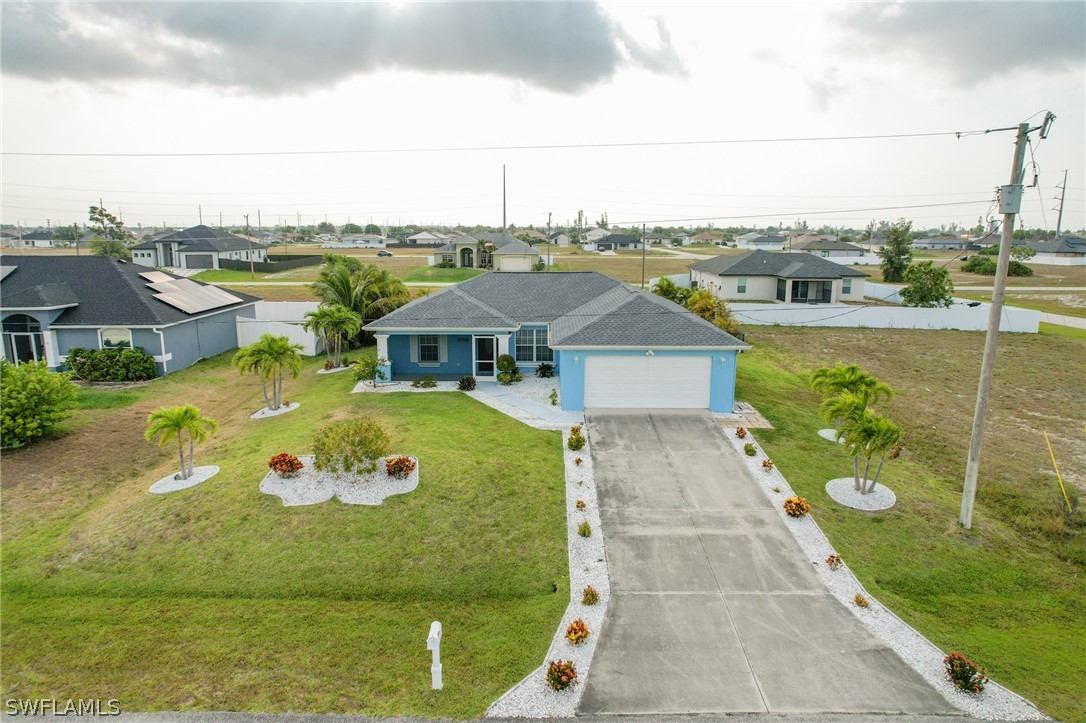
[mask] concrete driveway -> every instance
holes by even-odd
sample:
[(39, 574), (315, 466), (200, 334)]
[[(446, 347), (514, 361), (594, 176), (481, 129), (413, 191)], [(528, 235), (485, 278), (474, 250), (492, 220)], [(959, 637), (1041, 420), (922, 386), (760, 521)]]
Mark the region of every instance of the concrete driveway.
[(959, 713), (827, 592), (799, 547), (707, 412), (588, 410), (588, 423), (613, 595), (610, 621), (601, 636), (578, 714), (715, 713), (901, 713), (919, 716)]

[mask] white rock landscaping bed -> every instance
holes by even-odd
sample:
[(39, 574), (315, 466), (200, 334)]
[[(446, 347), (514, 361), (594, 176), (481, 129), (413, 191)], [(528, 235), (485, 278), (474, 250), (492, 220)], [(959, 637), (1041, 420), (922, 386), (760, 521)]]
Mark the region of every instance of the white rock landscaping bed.
[(300, 407), (300, 403), (294, 402), (296, 403), (281, 405), (279, 409), (273, 410), (269, 409), (266, 407), (250, 415), (250, 419), (262, 419), (281, 415), (295, 410)]
[(826, 493), (835, 501), (844, 506), (864, 511), (879, 511), (891, 508), (896, 504), (896, 494), (883, 484), (877, 484), (873, 490), (865, 495), (854, 489), (854, 477), (848, 477), (831, 479), (826, 485)]
[(828, 428), (826, 429), (821, 429), (817, 431), (818, 436), (828, 441), (843, 444), (843, 440), (837, 440), (837, 430)]
[(164, 494), (190, 488), (200, 484), (211, 478), (220, 471), (219, 466), (196, 466), (192, 474), (186, 479), (180, 479), (180, 473), (174, 473), (160, 479), (150, 486), (149, 492), (155, 494)]
[(363, 505), (379, 505), (390, 496), (409, 493), (418, 487), (419, 479), (418, 459), (411, 457), (417, 466), (406, 479), (397, 479), (388, 476), (385, 470), (385, 460), (398, 456), (378, 458), (376, 471), (368, 474), (337, 474), (315, 470), (312, 456), (298, 457), (304, 466), (294, 477), (281, 478), (274, 470), (270, 470), (258, 487), (264, 493), (280, 497), (284, 506), (301, 506), (323, 503), (337, 496), (344, 504)]
[(334, 374), (350, 370), (353, 367), (349, 366), (341, 366), (339, 367), (335, 367), (331, 369), (321, 369), (317, 371), (317, 374), (322, 375)]
[[(542, 665), (504, 694), (487, 709), (486, 716), (493, 718), (526, 718), (573, 717), (581, 699), (596, 647), (607, 617), (610, 595), (604, 544), (589, 446), (572, 453), (565, 444), (569, 437), (568, 428), (563, 435), (566, 484), (567, 525), (570, 577), (570, 601)], [(551, 688), (546, 681), (547, 664), (553, 660), (573, 660), (578, 674), (578, 684), (559, 692)], [(569, 624), (579, 618), (585, 621), (590, 635), (581, 645), (573, 645), (564, 637)], [(600, 600), (594, 605), (586, 606), (581, 603), (583, 588), (589, 584), (598, 592)], [(579, 535), (578, 527), (583, 520), (591, 525), (592, 535), (586, 538)], [(585, 500), (586, 507), (583, 511), (576, 508), (577, 499)], [(574, 462), (579, 456), (583, 460), (580, 466)]]
[[(947, 677), (943, 661), (945, 653), (871, 596), (844, 563), (836, 570), (831, 570), (824, 560), (836, 552), (811, 515), (795, 518), (789, 517), (783, 510), (783, 500), (796, 495), (779, 470), (765, 471), (760, 463), (767, 456), (750, 434), (740, 441), (732, 431), (723, 430), (729, 441), (746, 464), (751, 474), (774, 505), (777, 512), (812, 563), (817, 574), (832, 594), (954, 706), (977, 718), (988, 720), (1047, 720), (1047, 716), (1026, 699), (993, 681), (989, 682), (982, 694), (965, 693), (953, 685)], [(866, 609), (855, 606), (854, 597), (859, 592), (871, 602)], [(754, 456), (744, 455), (743, 444), (753, 443), (759, 453)], [(853, 479), (846, 478), (851, 492)]]

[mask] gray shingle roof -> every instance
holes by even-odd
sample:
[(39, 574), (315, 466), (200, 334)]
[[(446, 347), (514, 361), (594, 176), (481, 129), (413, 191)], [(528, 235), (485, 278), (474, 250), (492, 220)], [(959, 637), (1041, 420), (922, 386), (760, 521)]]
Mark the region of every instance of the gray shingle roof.
[(808, 251), (847, 251), (863, 253), (864, 249), (849, 243), (834, 239), (814, 239), (809, 241), (794, 245), (793, 249), (800, 249)]
[[(0, 283), (0, 308), (34, 308), (25, 302), (37, 299), (42, 302), (37, 308), (62, 305), (52, 302), (61, 301), (79, 304), (66, 310), (53, 322), (53, 326), (100, 326), (105, 325), (138, 326), (169, 324), (204, 315), (188, 314), (155, 298), (145, 279), (138, 273), (151, 271), (143, 266), (122, 263), (105, 256), (4, 256), (4, 266), (16, 267)], [(243, 302), (209, 311), (214, 313), (260, 301), (257, 297), (230, 291)]]
[(1051, 239), (1030, 244), (1037, 252), (1044, 253), (1086, 253), (1086, 239), (1078, 237), (1063, 237), (1056, 239)]
[(515, 241), (515, 242), (497, 246), (493, 252), (493, 255), (530, 255), (539, 256), (540, 252), (528, 244), (521, 241)]
[(221, 230), (213, 229), (205, 225), (200, 225), (172, 233), (149, 242), (141, 243), (131, 248), (142, 250), (156, 250), (156, 244), (176, 242), (180, 244), (179, 252), (219, 252), (266, 248), (263, 244), (240, 237)]
[(391, 330), (516, 329), (522, 324), (551, 323), (551, 346), (659, 346), (733, 348), (746, 346), (735, 338), (673, 303), (596, 272), (503, 272), (487, 273), (413, 302), (364, 327), (373, 331)]
[(870, 275), (805, 252), (787, 253), (777, 253), (761, 250), (755, 250), (739, 255), (722, 255), (691, 264), (691, 269), (721, 276), (773, 276), (782, 278), (835, 279), (847, 277), (866, 277)]

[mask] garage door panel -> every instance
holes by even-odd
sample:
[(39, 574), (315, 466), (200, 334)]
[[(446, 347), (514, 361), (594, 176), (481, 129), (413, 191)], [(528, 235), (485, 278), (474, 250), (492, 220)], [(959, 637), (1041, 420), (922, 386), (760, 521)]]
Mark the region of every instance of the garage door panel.
[(585, 406), (591, 408), (709, 408), (711, 360), (708, 356), (655, 356), (639, 355), (622, 356), (588, 355), (585, 361)]

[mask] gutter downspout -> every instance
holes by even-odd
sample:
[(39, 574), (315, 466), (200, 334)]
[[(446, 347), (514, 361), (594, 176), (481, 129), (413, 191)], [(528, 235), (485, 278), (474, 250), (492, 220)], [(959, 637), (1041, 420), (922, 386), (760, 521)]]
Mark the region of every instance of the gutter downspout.
[(160, 338), (160, 354), (162, 359), (163, 371), (163, 375), (168, 374), (167, 366), (167, 362), (165, 349), (164, 332), (159, 328), (151, 328), (152, 332), (158, 334)]

